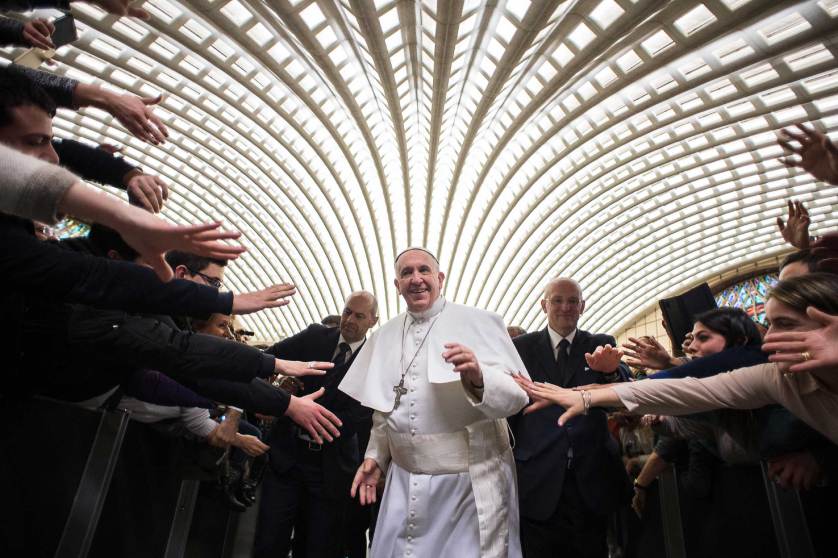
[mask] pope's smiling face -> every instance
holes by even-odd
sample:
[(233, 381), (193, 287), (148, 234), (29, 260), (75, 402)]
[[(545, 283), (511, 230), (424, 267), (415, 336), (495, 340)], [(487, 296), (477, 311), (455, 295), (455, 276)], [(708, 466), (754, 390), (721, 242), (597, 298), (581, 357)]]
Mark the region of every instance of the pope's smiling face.
[(413, 312), (420, 312), (430, 308), (440, 295), (445, 276), (439, 269), (437, 262), (426, 252), (419, 250), (411, 250), (401, 254), (396, 263), (396, 271), (397, 275), (394, 284), (405, 301), (409, 310)]

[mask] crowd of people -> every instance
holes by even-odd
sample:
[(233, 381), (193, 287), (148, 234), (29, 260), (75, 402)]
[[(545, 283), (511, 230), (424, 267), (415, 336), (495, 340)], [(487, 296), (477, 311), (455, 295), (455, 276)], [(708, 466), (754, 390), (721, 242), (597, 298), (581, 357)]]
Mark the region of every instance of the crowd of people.
[[(90, 106), (109, 112), (136, 137), (153, 144), (166, 142), (167, 128), (152, 110), (160, 99), (121, 94), (13, 64), (0, 69), (0, 221), (3, 298), (10, 313), (1, 326), (9, 347), (2, 397), (18, 400), (37, 395), (92, 409), (122, 409), (166, 436), (193, 439), (199, 451), (215, 452), (219, 495), (230, 508), (242, 512), (259, 501), (254, 557), (390, 557), (598, 557), (632, 555), (614, 518), (630, 509), (643, 517), (648, 491), (659, 475), (684, 458), (695, 485), (707, 485), (706, 464), (766, 465), (770, 479), (785, 488), (807, 492), (838, 481), (838, 232), (810, 239), (810, 217), (803, 203), (790, 201), (787, 216), (777, 218), (779, 233), (794, 250), (784, 259), (766, 304), (767, 332), (740, 308), (716, 308), (694, 316), (694, 329), (683, 339), (671, 338), (672, 352), (654, 337), (633, 338), (619, 347), (613, 336), (577, 328), (586, 307), (582, 286), (570, 276), (550, 279), (538, 301), (548, 326), (531, 334), (492, 313), (454, 303), (443, 296), (445, 276), (436, 257), (424, 248), (408, 248), (394, 259), (394, 283), (408, 310), (378, 327), (378, 302), (370, 291), (347, 292), (343, 311), (267, 347), (249, 346), (234, 317), (286, 305), (297, 290), (284, 282), (250, 293), (226, 292), (224, 275), (246, 248), (218, 223), (175, 226), (156, 216), (168, 202), (168, 183), (120, 156), (118, 147), (54, 138), (51, 124), (57, 110)], [(801, 125), (780, 133), (786, 165), (799, 168), (823, 182), (838, 184), (838, 146), (816, 129)], [(2, 43), (50, 49), (53, 26), (48, 20), (2, 19), (0, 29)], [(49, 227), (67, 216), (92, 224), (87, 237), (58, 240), (49, 236)], [(114, 15), (143, 18), (148, 15), (125, 0), (88, 0)], [(2, 8), (69, 7), (66, 0), (15, 0)], [(125, 190), (128, 204), (84, 184), (83, 179)], [(714, 553), (725, 556), (721, 540)]]

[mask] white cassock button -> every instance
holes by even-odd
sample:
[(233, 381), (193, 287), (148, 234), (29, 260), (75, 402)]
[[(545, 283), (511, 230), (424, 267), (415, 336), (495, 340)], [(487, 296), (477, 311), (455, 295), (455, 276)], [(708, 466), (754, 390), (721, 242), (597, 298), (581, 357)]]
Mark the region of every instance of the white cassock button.
[(412, 501), (416, 501), (416, 497), (414, 496), (412, 496), (411, 499)]
[(410, 406), (414, 406), (415, 405), (415, 401), (411, 401), (410, 404)]

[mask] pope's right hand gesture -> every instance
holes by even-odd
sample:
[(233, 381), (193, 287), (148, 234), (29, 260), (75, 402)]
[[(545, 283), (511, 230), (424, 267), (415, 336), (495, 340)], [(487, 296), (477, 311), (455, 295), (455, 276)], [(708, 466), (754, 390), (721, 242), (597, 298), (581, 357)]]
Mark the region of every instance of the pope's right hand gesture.
[(367, 457), (360, 466), (354, 478), (351, 488), (350, 494), (353, 499), (358, 493), (360, 505), (370, 505), (375, 503), (377, 499), (377, 488), (382, 476), (382, 472), (375, 460)]

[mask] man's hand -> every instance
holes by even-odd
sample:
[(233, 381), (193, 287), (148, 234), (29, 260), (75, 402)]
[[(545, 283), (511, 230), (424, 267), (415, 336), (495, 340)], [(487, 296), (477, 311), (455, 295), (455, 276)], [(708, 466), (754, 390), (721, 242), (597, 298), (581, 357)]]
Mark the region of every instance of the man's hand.
[(331, 411), (313, 401), (325, 393), (325, 389), (321, 387), (317, 392), (301, 397), (291, 396), (285, 415), (301, 427), (305, 429), (316, 442), (322, 444), (324, 438), (330, 442), (336, 437), (341, 436), (338, 427), (342, 426), (342, 422)]
[(624, 354), (635, 360), (627, 360), (627, 363), (632, 366), (641, 367), (654, 370), (662, 370), (673, 366), (673, 359), (666, 349), (653, 337), (633, 338), (629, 338), (630, 343), (623, 343)]
[(234, 295), (232, 314), (239, 315), (254, 313), (269, 308), (277, 308), (286, 305), (290, 302), (288, 298), (296, 293), (295, 285), (286, 283), (287, 284), (277, 284), (262, 290), (253, 292)]
[[(817, 179), (838, 186), (838, 147), (825, 134), (801, 124), (797, 124), (798, 132), (783, 128), (778, 135), (778, 143), (785, 151), (800, 157), (800, 159), (793, 159), (789, 156), (780, 160), (783, 164), (791, 168), (798, 167), (806, 171)], [(800, 146), (794, 146), (790, 141), (796, 141)]]
[(51, 37), (55, 29), (53, 23), (43, 18), (36, 18), (25, 23), (23, 27), (22, 34), (24, 41), (31, 46), (45, 50), (56, 49)]
[(217, 447), (226, 448), (233, 444), (236, 440), (240, 419), (241, 412), (233, 410), (228, 410), (224, 421), (219, 424), (207, 437), (207, 442), (211, 445)]
[(164, 201), (168, 199), (168, 185), (161, 179), (153, 175), (139, 174), (135, 170), (126, 175), (125, 185), (130, 199), (136, 200), (143, 207), (149, 211), (156, 213), (160, 212), (163, 207)]
[(377, 488), (382, 476), (382, 472), (375, 460), (367, 457), (360, 466), (353, 480), (351, 488), (350, 495), (353, 499), (358, 493), (360, 505), (370, 505), (375, 503), (377, 499)]
[(119, 16), (126, 16), (133, 17), (144, 20), (149, 20), (150, 14), (145, 10), (140, 8), (132, 7), (131, 4), (136, 3), (136, 0), (70, 0), (73, 1), (84, 1), (98, 6), (107, 12)]
[(789, 372), (831, 372), (838, 368), (838, 316), (833, 316), (820, 311), (813, 307), (808, 307), (807, 316), (821, 324), (820, 328), (803, 332), (793, 332), (771, 333), (765, 336), (762, 350), (769, 354), (769, 361), (794, 363), (789, 368)]
[(478, 360), (472, 351), (468, 348), (462, 345), (455, 343), (448, 343), (444, 345), (446, 351), (441, 354), (446, 363), (454, 364), (453, 371), (461, 374), (461, 378), (468, 383), (471, 388), (482, 389), (483, 385), (483, 375)]
[(779, 230), (785, 241), (800, 250), (804, 250), (809, 248), (809, 234), (810, 218), (807, 210), (801, 202), (788, 200), (788, 217), (785, 224), (781, 216), (777, 218), (777, 222)]
[(234, 441), (232, 445), (242, 450), (248, 455), (252, 457), (256, 457), (265, 453), (269, 448), (269, 446), (265, 444), (255, 436), (251, 435), (243, 435), (237, 433)]
[(312, 361), (306, 362), (275, 359), (275, 370), (280, 374), (286, 376), (297, 377), (315, 375), (325, 375), (326, 371), (334, 367), (334, 363), (330, 362)]
[(809, 490), (817, 484), (823, 475), (822, 467), (809, 451), (801, 451), (782, 455), (769, 460), (768, 475), (784, 489), (803, 490)]
[(126, 209), (136, 212), (130, 214), (132, 218), (115, 227), (126, 242), (138, 252), (144, 262), (152, 267), (163, 281), (169, 281), (173, 276), (173, 272), (165, 260), (164, 253), (169, 250), (174, 249), (218, 259), (234, 259), (246, 250), (242, 247), (223, 244), (221, 240), (238, 238), (240, 233), (219, 230), (220, 223), (201, 225), (178, 226), (170, 224), (141, 209), (126, 205)]
[(618, 369), (621, 360), (623, 356), (623, 352), (615, 347), (611, 347), (609, 343), (605, 345), (597, 347), (593, 353), (586, 353), (585, 358), (588, 365), (592, 370), (607, 374), (612, 373)]
[(140, 97), (127, 93), (121, 94), (106, 90), (96, 85), (91, 85), (80, 83), (73, 92), (74, 105), (78, 107), (93, 106), (109, 113), (125, 126), (135, 137), (152, 144), (157, 145), (165, 142), (168, 132), (164, 124), (153, 112), (153, 106), (162, 101), (162, 94), (155, 97)]

